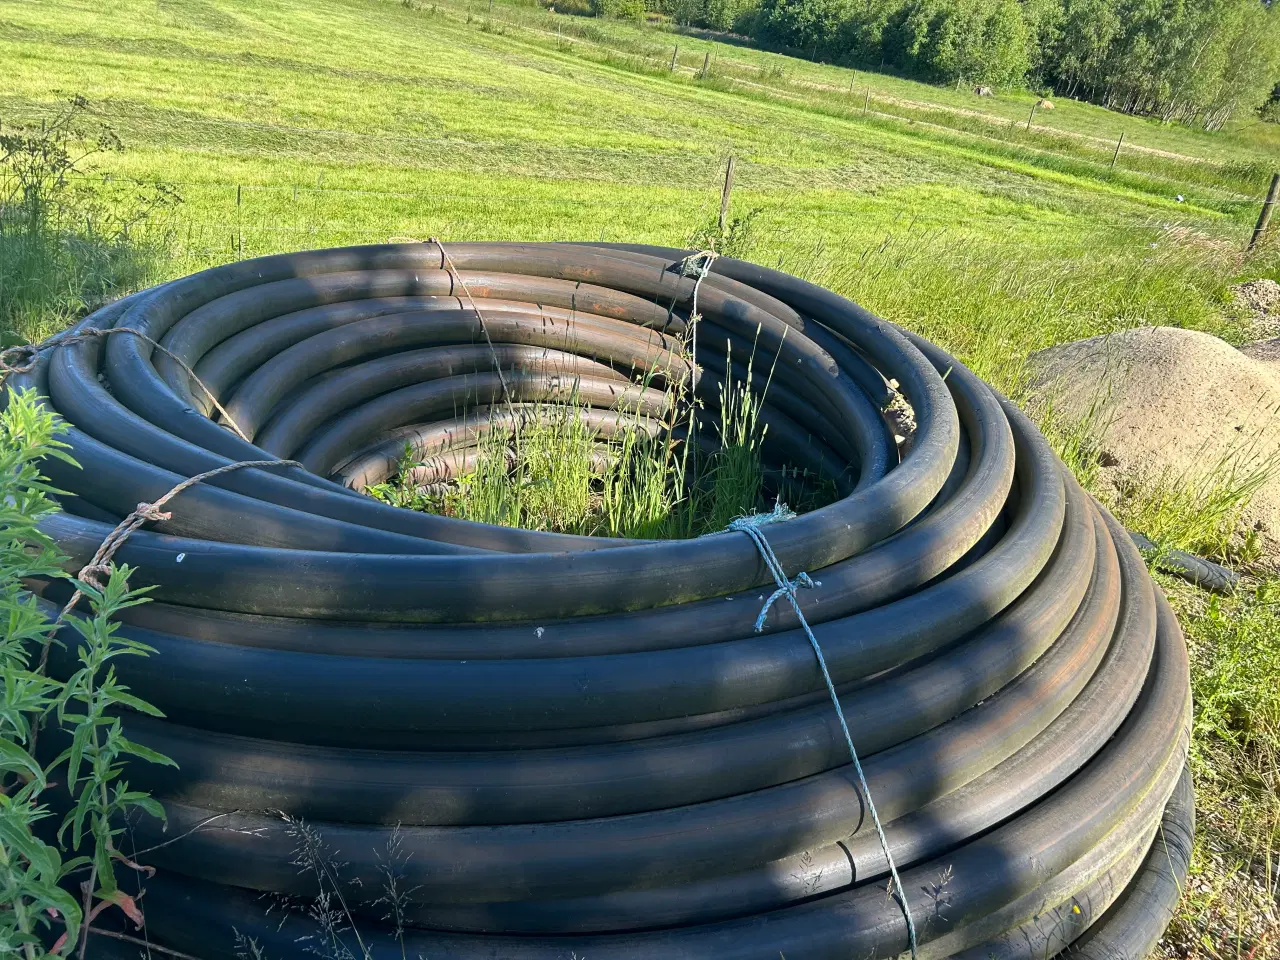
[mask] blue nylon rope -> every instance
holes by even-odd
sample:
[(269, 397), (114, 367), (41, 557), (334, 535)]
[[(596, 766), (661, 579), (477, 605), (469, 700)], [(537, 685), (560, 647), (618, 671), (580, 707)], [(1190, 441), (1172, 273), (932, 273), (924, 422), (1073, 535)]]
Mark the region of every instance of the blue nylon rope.
[(779, 561), (760, 528), (766, 525), (795, 518), (795, 513), (779, 501), (771, 513), (753, 515), (736, 519), (729, 524), (727, 530), (745, 533), (756, 546), (778, 587), (763, 605), (755, 624), (755, 632), (762, 632), (769, 610), (776, 601), (785, 595), (790, 602), (815, 654), (841, 727), (856, 774), (888, 865), (899, 904), (907, 925), (911, 956), (917, 960), (917, 940), (915, 927), (901, 880), (889, 848), (882, 824), (877, 812), (832, 679), (819, 643), (801, 611), (795, 591), (800, 588), (814, 588), (822, 585), (801, 570), (794, 579), (788, 579)]

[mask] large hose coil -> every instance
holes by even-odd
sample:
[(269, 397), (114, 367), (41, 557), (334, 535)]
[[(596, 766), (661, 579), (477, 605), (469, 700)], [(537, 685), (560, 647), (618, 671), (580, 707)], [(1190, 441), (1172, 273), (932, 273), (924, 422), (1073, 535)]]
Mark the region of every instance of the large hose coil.
[[(1161, 936), (1186, 867), (1192, 808), (1185, 772), (1190, 698), (1186, 650), (1177, 623), (1126, 534), (1076, 484), (1026, 417), (943, 351), (821, 288), (773, 270), (721, 257), (702, 278), (676, 249), (598, 245), (454, 244), (423, 243), (270, 256), (209, 270), (103, 308), (73, 331), (133, 329), (54, 345), (12, 387), (34, 387), (71, 426), (66, 438), (80, 468), (49, 462), (51, 482), (71, 494), (45, 526), (78, 570), (120, 518), (191, 476), (235, 461), (289, 458), (304, 465), (230, 471), (179, 494), (168, 518), (134, 534), (117, 553), (154, 600), (124, 612), (124, 632), (158, 652), (116, 662), (120, 679), (167, 717), (126, 716), (124, 733), (179, 763), (130, 767), (128, 780), (164, 801), (168, 826), (144, 817), (131, 825), (130, 843), (159, 868), (143, 899), (151, 940), (209, 960), (234, 957), (249, 937), (275, 959), (324, 950), (315, 922), (316, 874), (297, 866), (299, 844), (330, 850), (354, 956), (547, 960), (896, 957), (908, 949), (908, 929), (817, 662), (792, 609), (777, 603), (759, 634), (753, 625), (773, 582), (750, 537), (733, 531), (684, 541), (624, 541), (501, 528), (393, 508), (356, 491), (391, 474), (406, 442), (422, 457), (425, 482), (463, 470), (482, 431), (507, 425), (572, 382), (600, 434), (618, 429), (620, 407), (660, 414), (670, 395), (651, 375), (692, 385), (710, 416), (725, 377), (773, 372), (765, 399), (766, 467), (794, 466), (832, 479), (836, 502), (764, 529), (784, 569), (821, 582), (798, 598), (823, 650), (901, 877), (922, 957), (1139, 956)], [(902, 457), (882, 411), (892, 380), (911, 406), (917, 427)], [(696, 288), (700, 347), (695, 366), (682, 345)], [(69, 652), (55, 648), (50, 669), (70, 671)], [(401, 894), (393, 911), (384, 892), (390, 870)], [(58, 585), (42, 586), (42, 603), (66, 600)]]

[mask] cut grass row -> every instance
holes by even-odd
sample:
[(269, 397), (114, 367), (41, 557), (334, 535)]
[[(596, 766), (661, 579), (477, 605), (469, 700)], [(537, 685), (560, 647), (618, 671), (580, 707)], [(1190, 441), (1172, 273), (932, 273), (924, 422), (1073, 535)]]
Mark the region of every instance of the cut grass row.
[[(681, 29), (669, 24), (643, 26), (626, 21), (606, 21), (559, 15), (530, 0), (504, 0), (495, 7), (493, 30), (504, 31), (515, 25), (554, 36), (562, 48), (578, 40), (647, 59), (656, 66), (670, 68), (672, 51), (677, 46), (676, 69), (692, 75), (701, 71), (705, 56), (710, 55), (712, 72), (782, 90), (822, 90), (859, 99), (870, 89), (873, 98), (896, 104), (945, 110), (957, 117), (972, 116), (1003, 124), (1024, 124), (1040, 93), (1016, 89), (1000, 90), (993, 99), (977, 98), (968, 84), (951, 87), (928, 86), (883, 72), (867, 71), (819, 63), (752, 48), (734, 38), (705, 31)], [(1136, 151), (1155, 151), (1213, 162), (1248, 162), (1273, 156), (1280, 143), (1280, 129), (1243, 117), (1231, 123), (1224, 134), (1209, 133), (1139, 117), (1122, 115), (1084, 102), (1055, 97), (1053, 114), (1038, 113), (1032, 126), (1113, 144), (1121, 133)], [(413, 0), (409, 8), (434, 15), (447, 10), (470, 16), (483, 23), (491, 16), (466, 0)]]

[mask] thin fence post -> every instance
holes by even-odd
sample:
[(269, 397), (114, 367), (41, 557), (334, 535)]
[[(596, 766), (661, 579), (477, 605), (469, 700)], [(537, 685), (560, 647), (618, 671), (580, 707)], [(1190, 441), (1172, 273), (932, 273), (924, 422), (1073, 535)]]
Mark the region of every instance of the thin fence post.
[(700, 78), (705, 78), (708, 74), (710, 59), (710, 51), (708, 50), (704, 55), (704, 62), (700, 74)]
[(678, 52), (679, 48), (677, 43), (674, 47), (669, 69), (669, 72), (673, 73), (677, 65)]
[(854, 87), (854, 83), (856, 78), (856, 70), (851, 73), (848, 95), (852, 95)]
[(1037, 103), (1033, 102), (1028, 119), (1026, 125), (1026, 131), (1030, 133), (1033, 118), (1034, 118)]
[(1268, 191), (1249, 242), (1248, 250), (1252, 251), (1263, 236), (1268, 227), (1274, 207), (1280, 200), (1280, 171), (1273, 174)]
[(1114, 170), (1124, 139), (1124, 131), (1120, 135), (1111, 161), (1110, 168)]
[(735, 156), (730, 154), (727, 163), (722, 191), (719, 218), (719, 228), (722, 233), (726, 230), (734, 180)]
[(871, 88), (869, 87), (867, 88), (866, 97), (864, 103), (863, 116), (866, 116), (869, 106), (869, 102), (871, 94)]

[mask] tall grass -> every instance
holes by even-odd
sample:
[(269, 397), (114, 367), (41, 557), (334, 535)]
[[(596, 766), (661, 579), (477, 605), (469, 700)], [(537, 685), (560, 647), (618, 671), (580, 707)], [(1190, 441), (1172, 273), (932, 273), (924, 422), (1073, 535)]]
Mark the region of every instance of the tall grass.
[(1166, 940), (1168, 956), (1275, 959), (1280, 925), (1276, 906), (1280, 885), (1277, 855), (1280, 850), (1280, 653), (1280, 580), (1270, 578), (1249, 582), (1233, 596), (1208, 595), (1174, 579), (1158, 577), (1182, 624), (1190, 654), (1194, 713), (1190, 757), (1196, 788), (1197, 834), (1192, 863), (1192, 878)]
[(42, 340), (110, 298), (158, 278), (171, 238), (161, 222), (163, 213), (179, 201), (177, 193), (162, 184), (143, 187), (86, 179), (85, 163), (95, 155), (124, 149), (110, 127), (88, 125), (88, 101), (74, 96), (62, 109), (40, 122), (9, 128), (0, 135), (0, 337), (8, 344)]
[(1244, 512), (1254, 493), (1277, 474), (1280, 465), (1275, 458), (1254, 462), (1238, 456), (1224, 456), (1204, 470), (1176, 472), (1167, 471), (1151, 475), (1122, 477), (1108, 499), (1117, 507), (1117, 512), (1131, 529), (1141, 532), (1163, 549), (1184, 551), (1229, 563), (1247, 565), (1259, 559), (1261, 547), (1257, 532), (1243, 526)]
[[(679, 385), (668, 385), (668, 419), (658, 422), (634, 409), (617, 411), (617, 429), (607, 439), (597, 435), (582, 414), (586, 409), (573, 393), (562, 403), (539, 403), (529, 415), (518, 417), (511, 429), (492, 428), (480, 433), (473, 468), (449, 482), (417, 485), (411, 477), (420, 463), (408, 449), (397, 476), (365, 492), (392, 505), (491, 524), (578, 535), (657, 539), (687, 538), (724, 529), (731, 520), (762, 507), (766, 481), (760, 448), (767, 431), (759, 416), (769, 381), (758, 395), (750, 386), (752, 357), (743, 383), (729, 376), (720, 386), (719, 421), (706, 426), (696, 404)], [(717, 434), (709, 452), (691, 438), (709, 428)]]

